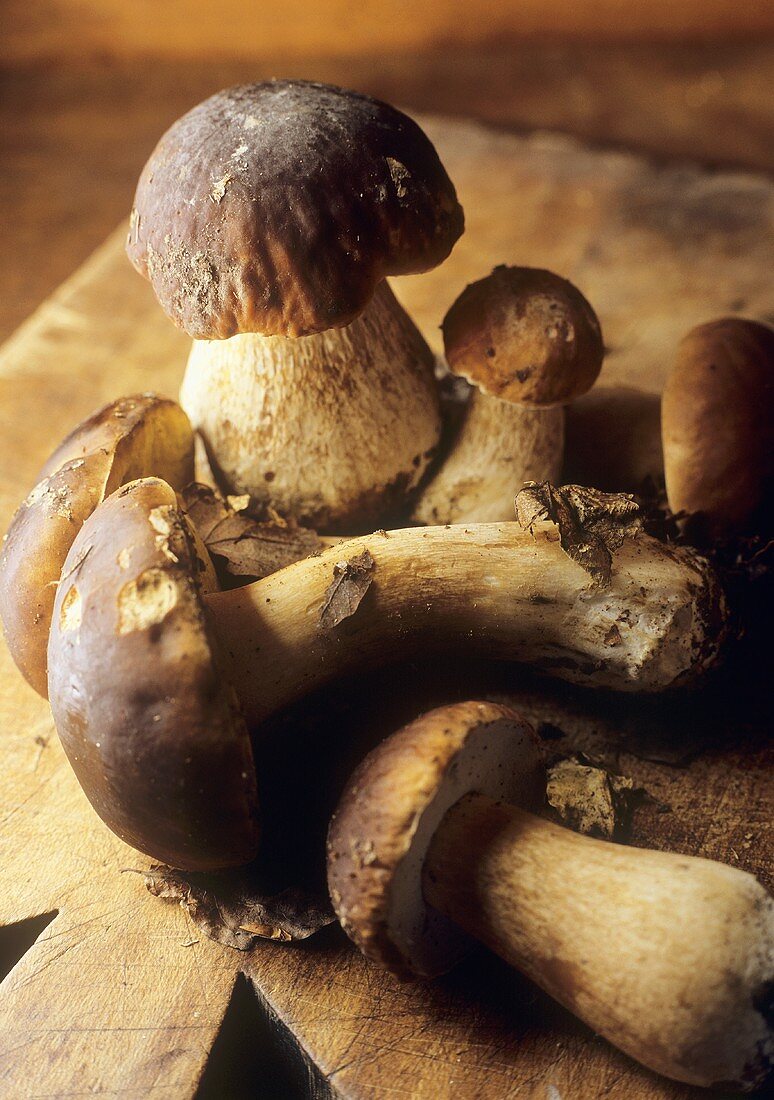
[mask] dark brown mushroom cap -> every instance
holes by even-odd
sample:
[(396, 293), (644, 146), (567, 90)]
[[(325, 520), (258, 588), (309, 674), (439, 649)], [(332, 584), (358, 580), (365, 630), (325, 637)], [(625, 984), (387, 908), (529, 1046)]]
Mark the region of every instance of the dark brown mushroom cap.
[(0, 615), (10, 651), (24, 677), (44, 698), (47, 692), (46, 651), (56, 587), (66, 556), (82, 524), (102, 499), (121, 485), (142, 475), (157, 474), (179, 489), (194, 478), (194, 435), (185, 413), (174, 401), (148, 393), (122, 398), (105, 406), (78, 426), (56, 450), (42, 469), (37, 485), (15, 513), (0, 554)]
[(445, 916), (425, 903), (422, 892), (422, 867), (431, 840), (447, 811), (471, 791), (530, 808), (538, 805), (546, 786), (538, 742), (530, 726), (511, 708), (494, 703), (466, 702), (434, 709), (381, 743), (361, 764), (352, 777), (331, 822), (328, 839), (328, 882), (332, 901), (343, 928), (369, 959), (402, 977), (431, 976), (447, 971), (471, 945), (470, 939)]
[(569, 402), (587, 391), (598, 377), (605, 353), (599, 322), (591, 305), (572, 283), (546, 270), (499, 265), (488, 276), (469, 285), (453, 303), (442, 324), (446, 356), (449, 367), (488, 394), (513, 403), (545, 407)]
[(693, 328), (682, 340), (664, 391), (662, 403), (662, 430), (667, 494), (672, 510), (690, 512), (689, 526), (698, 537), (721, 537), (741, 533), (770, 533), (774, 524), (771, 505), (774, 500), (774, 328), (741, 317), (722, 318)]
[(205, 552), (178, 506), (174, 491), (160, 479), (150, 478), (130, 483), (106, 499), (85, 522), (68, 555), (57, 594), (49, 644), (49, 696), (58, 734), (84, 791), (100, 817), (124, 841), (158, 860), (188, 870), (208, 870), (247, 863), (256, 855), (258, 840), (256, 778), (249, 736), (233, 691), (219, 668), (216, 643), (201, 596), (200, 579), (206, 573)]
[(151, 281), (161, 306), (176, 324), (198, 339), (226, 338), (238, 333), (299, 336), (350, 323), (361, 311), (384, 276), (427, 270), (445, 259), (463, 229), (463, 214), (453, 187), (432, 144), (416, 123), (394, 108), (370, 97), (322, 84), (299, 81), (277, 81), (231, 88), (212, 96), (177, 121), (160, 140), (139, 178), (126, 251), (135, 267)]

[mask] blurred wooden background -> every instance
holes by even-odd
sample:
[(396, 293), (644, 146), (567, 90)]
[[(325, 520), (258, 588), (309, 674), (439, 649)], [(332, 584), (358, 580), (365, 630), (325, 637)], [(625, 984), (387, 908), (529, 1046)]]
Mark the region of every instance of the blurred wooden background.
[(412, 109), (470, 116), (514, 130), (555, 129), (603, 146), (628, 146), (662, 157), (684, 157), (769, 171), (774, 169), (774, 4), (769, 0), (399, 0), (218, 0), (0, 0), (0, 272), (0, 339), (8, 335), (54, 287), (78, 265), (129, 209), (134, 181), (157, 137), (174, 118), (206, 95), (229, 83), (279, 76), (316, 78), (360, 88)]
[(7, 0), (8, 22), (6, 45), (12, 56), (32, 60), (45, 56), (85, 56), (95, 50), (121, 56), (144, 54), (174, 58), (198, 56), (236, 56), (251, 60), (278, 56), (312, 57), (321, 52), (381, 53), (390, 50), (427, 47), (441, 42), (474, 45), (501, 35), (554, 36), (667, 40), (683, 37), (703, 38), (734, 37), (774, 30), (774, 8), (769, 0), (504, 0), (290, 0), (216, 0), (32, 0)]

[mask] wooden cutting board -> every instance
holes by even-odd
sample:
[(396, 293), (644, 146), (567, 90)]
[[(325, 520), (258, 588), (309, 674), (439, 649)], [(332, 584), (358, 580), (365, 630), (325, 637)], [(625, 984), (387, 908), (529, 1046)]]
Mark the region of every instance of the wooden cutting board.
[[(415, 1097), (429, 1100), (519, 1097), (552, 1100), (685, 1098), (695, 1091), (659, 1079), (609, 1047), (497, 961), (479, 954), (446, 979), (428, 986), (405, 986), (367, 966), (335, 928), (299, 947), (264, 943), (246, 956), (204, 939), (180, 907), (148, 896), (138, 875), (120, 873), (148, 863), (109, 833), (91, 811), (62, 756), (46, 704), (24, 685), (4, 649), (0, 657), (0, 717), (5, 755), (0, 777), (0, 925), (8, 946), (40, 933), (0, 986), (0, 1094), (13, 1097), (110, 1096), (187, 1098), (197, 1087), (241, 972), (250, 977), (260, 1000), (254, 1027), (268, 1019), (273, 1036), (302, 1070), (253, 1094), (270, 1096)], [(738, 174), (708, 174), (689, 165), (657, 166), (623, 153), (598, 153), (551, 134), (522, 138), (490, 132), (471, 124), (429, 119), (425, 123), (458, 187), (467, 215), (467, 233), (445, 266), (429, 275), (399, 280), (396, 289), (437, 349), (440, 318), (461, 287), (502, 261), (552, 268), (578, 282), (600, 313), (609, 351), (603, 378), (658, 392), (679, 336), (693, 324), (730, 311), (774, 320), (774, 293), (770, 281), (774, 187), (766, 179)], [(149, 389), (176, 394), (189, 341), (171, 327), (123, 256), (123, 227), (29, 319), (0, 352), (0, 526), (4, 529), (52, 446), (84, 415), (118, 395)], [(765, 877), (772, 836), (770, 762), (758, 719), (739, 721), (733, 742), (715, 742), (685, 768), (639, 758), (619, 741), (614, 755), (620, 769), (645, 786), (653, 799), (635, 819), (633, 842), (720, 858)], [(213, 1064), (205, 1075), (211, 1095), (241, 1095), (236, 1086), (213, 1085), (219, 1067)], [(695, 740), (690, 711), (671, 736)], [(264, 1057), (257, 1032), (251, 1060)], [(572, 740), (573, 720), (562, 718)]]

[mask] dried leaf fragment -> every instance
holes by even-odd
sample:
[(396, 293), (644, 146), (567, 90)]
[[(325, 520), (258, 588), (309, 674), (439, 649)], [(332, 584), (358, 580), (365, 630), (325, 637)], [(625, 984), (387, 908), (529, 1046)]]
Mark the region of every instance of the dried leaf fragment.
[(197, 928), (206, 936), (224, 945), (242, 951), (250, 950), (260, 938), (284, 942), (306, 939), (334, 921), (334, 916), (328, 900), (297, 887), (290, 887), (273, 894), (262, 890), (256, 876), (248, 869), (209, 875), (178, 871), (162, 865), (154, 865), (142, 873), (146, 887), (151, 894), (162, 899), (176, 901), (188, 912)]
[(611, 773), (580, 755), (559, 760), (548, 769), (547, 800), (559, 821), (576, 832), (605, 839), (612, 839), (628, 827), (632, 811), (643, 793), (641, 789), (635, 788), (632, 779)]
[(271, 509), (266, 519), (258, 520), (246, 512), (248, 501), (243, 497), (223, 499), (215, 488), (199, 483), (194, 483), (183, 490), (182, 496), (186, 510), (210, 552), (229, 574), (259, 579), (319, 551), (323, 545), (315, 531), (285, 520)]
[(555, 523), (559, 530), (561, 548), (590, 575), (595, 585), (606, 587), (610, 583), (613, 553), (620, 547), (625, 537), (637, 535), (642, 529), (641, 507), (629, 494), (607, 493), (591, 488), (575, 485), (556, 487), (547, 482), (540, 483), (530, 482), (515, 497), (516, 518), (523, 529), (531, 531), (536, 523), (547, 520)]
[(217, 490), (210, 486), (200, 482), (193, 482), (184, 488), (181, 493), (182, 500), (187, 513), (202, 539), (207, 542), (213, 529), (228, 516), (229, 510), (224, 500)]
[(358, 608), (372, 582), (375, 563), (370, 551), (366, 549), (349, 560), (336, 563), (333, 573), (333, 579), (326, 591), (320, 614), (319, 625), (322, 630), (329, 631), (345, 619), (353, 615)]

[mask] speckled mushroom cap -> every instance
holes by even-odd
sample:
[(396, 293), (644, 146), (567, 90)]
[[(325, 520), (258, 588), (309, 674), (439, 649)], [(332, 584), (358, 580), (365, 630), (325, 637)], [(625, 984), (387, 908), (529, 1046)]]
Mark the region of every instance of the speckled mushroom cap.
[(567, 403), (587, 391), (598, 377), (605, 354), (599, 322), (591, 305), (572, 283), (546, 270), (499, 265), (488, 276), (469, 285), (452, 304), (442, 324), (446, 357), (451, 370), (467, 379), (485, 393), (513, 403), (543, 407)]
[(467, 794), (474, 792), (529, 808), (539, 805), (546, 786), (538, 741), (529, 725), (511, 708), (489, 702), (465, 702), (436, 709), (424, 715), (383, 742), (361, 763), (344, 793), (331, 822), (328, 839), (328, 883), (333, 904), (343, 928), (369, 959), (402, 977), (433, 976), (446, 971), (469, 949), (472, 941), (446, 917), (425, 903), (422, 891), (422, 867), (431, 840), (447, 811)]
[(256, 854), (259, 836), (255, 771), (250, 740), (233, 692), (219, 667), (215, 640), (201, 596), (201, 578), (208, 575), (206, 553), (179, 508), (174, 491), (160, 479), (148, 478), (126, 485), (104, 501), (85, 522), (71, 548), (57, 593), (49, 644), (49, 698), (59, 736), (84, 791), (98, 814), (121, 839), (156, 859), (183, 869), (210, 870), (249, 862)]
[(193, 108), (164, 134), (140, 176), (126, 249), (134, 266), (151, 281), (160, 303), (172, 320), (196, 339), (216, 339), (249, 332), (296, 337), (347, 324), (363, 310), (379, 281), (385, 276), (427, 270), (445, 259), (463, 229), (463, 214), (452, 185), (432, 144), (416, 123), (392, 107), (367, 96), (321, 84), (299, 81), (275, 81), (226, 89)]
[(78, 425), (47, 460), (37, 484), (15, 514), (0, 553), (0, 613), (9, 649), (20, 671), (35, 690), (45, 697), (47, 692), (46, 649), (57, 583), (66, 557), (81, 526), (101, 500), (129, 480), (156, 473), (178, 489), (194, 479), (194, 435), (186, 414), (174, 401), (149, 393), (123, 397), (109, 404)]

